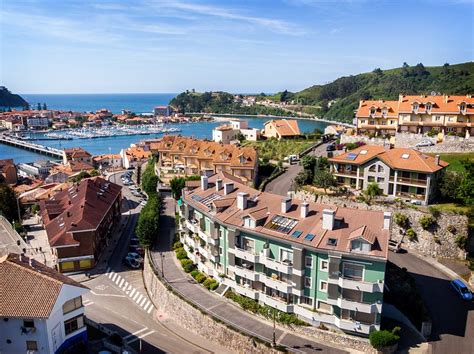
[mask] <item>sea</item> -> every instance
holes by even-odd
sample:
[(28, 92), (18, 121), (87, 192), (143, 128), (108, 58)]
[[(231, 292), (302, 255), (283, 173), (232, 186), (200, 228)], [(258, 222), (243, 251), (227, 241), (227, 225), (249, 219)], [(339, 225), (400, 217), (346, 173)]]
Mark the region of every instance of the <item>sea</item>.
[[(38, 103), (45, 103), (49, 109), (65, 110), (79, 112), (89, 112), (104, 108), (108, 109), (114, 113), (120, 113), (123, 108), (136, 113), (152, 113), (154, 106), (165, 105), (177, 94), (169, 93), (160, 94), (20, 94), (35, 108)], [(89, 139), (57, 140), (41, 140), (36, 143), (61, 149), (71, 147), (80, 146), (94, 155), (112, 153), (119, 153), (121, 149), (128, 147), (132, 144), (146, 139), (159, 138), (161, 134), (139, 135), (117, 136)], [(222, 121), (207, 122), (172, 124), (166, 124), (165, 127), (171, 127), (179, 129), (175, 134), (203, 139), (212, 139), (212, 129), (222, 124)], [(16, 164), (52, 158), (29, 151), (5, 145), (0, 144), (0, 159), (12, 158)], [(304, 119), (300, 119), (299, 124), (301, 132), (312, 132), (315, 128), (324, 130), (328, 123)], [(247, 120), (250, 128), (264, 128), (262, 124), (273, 117), (253, 117), (235, 115), (231, 117)]]

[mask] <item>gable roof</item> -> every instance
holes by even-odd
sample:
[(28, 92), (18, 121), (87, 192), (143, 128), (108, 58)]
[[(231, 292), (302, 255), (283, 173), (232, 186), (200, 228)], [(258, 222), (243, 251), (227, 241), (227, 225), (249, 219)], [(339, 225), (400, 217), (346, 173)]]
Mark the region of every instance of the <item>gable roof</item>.
[(264, 123), (264, 127), (268, 125), (269, 124), (271, 124), (281, 137), (282, 136), (292, 136), (299, 135), (301, 134), (299, 128), (297, 120), (292, 119), (290, 120), (285, 119), (281, 119), (279, 120), (271, 120)]
[(347, 163), (357, 165), (363, 164), (368, 161), (387, 150), (383, 146), (369, 145), (364, 145), (360, 147), (355, 149), (354, 149), (342, 154), (332, 158), (327, 159), (331, 162)]
[(366, 225), (364, 225), (359, 228), (351, 232), (348, 239), (351, 240), (361, 238), (365, 240), (371, 244), (375, 244), (374, 243), (376, 239), (376, 235), (369, 229), (368, 229)]
[(6, 317), (29, 318), (48, 318), (50, 315), (60, 293), (63, 285), (68, 285), (86, 289), (86, 287), (76, 282), (64, 275), (33, 260), (30, 265), (26, 257), (11, 254), (0, 259), (0, 317)]

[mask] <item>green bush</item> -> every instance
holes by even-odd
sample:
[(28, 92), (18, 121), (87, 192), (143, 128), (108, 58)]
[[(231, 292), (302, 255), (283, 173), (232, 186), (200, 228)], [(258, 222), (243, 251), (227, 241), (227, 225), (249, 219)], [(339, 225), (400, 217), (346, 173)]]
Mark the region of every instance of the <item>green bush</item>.
[(455, 238), (455, 244), (461, 249), (465, 249), (467, 244), (468, 239), (467, 235), (457, 235)]
[(195, 280), (199, 283), (203, 283), (206, 279), (207, 278), (205, 274), (201, 273), (199, 273), (195, 278)]
[(172, 250), (175, 250), (179, 248), (182, 248), (183, 247), (183, 243), (179, 241), (178, 241), (174, 243), (172, 248), (174, 249)]
[(456, 229), (455, 225), (450, 224), (450, 225), (447, 226), (447, 231), (453, 234), (456, 233)]
[(216, 281), (215, 280), (211, 278), (208, 278), (203, 282), (203, 286), (207, 288), (209, 290), (212, 283)]
[(189, 258), (185, 258), (180, 260), (181, 265), (186, 273), (188, 273), (194, 270), (195, 268), (194, 264), (193, 264), (192, 260), (188, 259)]
[(180, 247), (182, 248), (178, 248), (175, 250), (176, 256), (179, 260), (181, 260), (187, 258), (187, 254), (184, 248)]
[(431, 215), (424, 215), (426, 216), (422, 216), (419, 220), (420, 226), (425, 230), (429, 229), (436, 221), (435, 220)]
[(213, 291), (217, 289), (219, 286), (219, 284), (215, 279), (214, 282), (211, 283), (209, 290)]
[(409, 225), (409, 220), (406, 214), (405, 214), (398, 212), (394, 214), (394, 221), (399, 227), (403, 228), (407, 228)]
[(406, 235), (410, 241), (412, 241), (416, 239), (417, 235), (417, 233), (411, 228), (410, 228), (406, 231)]
[(191, 270), (190, 275), (195, 279), (198, 274), (200, 274), (200, 271), (196, 269), (192, 271)]
[(373, 331), (369, 336), (370, 343), (374, 348), (379, 350), (385, 347), (391, 346), (399, 342), (400, 337), (395, 333), (395, 329), (391, 332), (386, 330), (378, 331)]

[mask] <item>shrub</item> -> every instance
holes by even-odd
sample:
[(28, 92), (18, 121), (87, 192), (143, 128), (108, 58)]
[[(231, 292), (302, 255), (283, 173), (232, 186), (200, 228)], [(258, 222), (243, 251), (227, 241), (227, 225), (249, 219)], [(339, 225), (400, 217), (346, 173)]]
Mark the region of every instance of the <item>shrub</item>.
[(318, 327), (319, 329), (324, 330), (328, 330), (328, 327), (322, 323), (320, 323), (320, 325)]
[(406, 235), (410, 241), (412, 241), (416, 239), (417, 235), (417, 233), (411, 228), (410, 228), (406, 231)]
[(394, 330), (391, 332), (386, 330), (378, 331), (373, 331), (369, 336), (370, 344), (375, 348), (379, 350), (385, 347), (391, 346), (395, 344), (399, 341), (400, 337), (395, 333), (393, 332), (399, 332)]
[(435, 222), (435, 219), (430, 215), (424, 215), (426, 216), (422, 216), (419, 220), (419, 222), (422, 228), (425, 230), (429, 229)]
[(211, 278), (206, 278), (208, 279), (205, 279), (203, 283), (202, 283), (204, 287), (207, 287), (205, 288), (209, 289), (212, 282), (215, 281), (215, 280)]
[(196, 269), (192, 271), (191, 270), (190, 275), (195, 279), (198, 274), (200, 273), (199, 270)]
[(207, 278), (205, 274), (201, 273), (200, 273), (196, 276), (195, 280), (199, 283), (203, 283), (206, 279)]
[(436, 208), (432, 206), (428, 207), (428, 209), (430, 213), (434, 218), (438, 218), (440, 215), (440, 211)]
[(179, 241), (178, 241), (174, 243), (172, 248), (174, 249), (172, 250), (175, 250), (179, 248), (182, 248), (183, 247), (183, 243)]
[(458, 248), (459, 247), (461, 249), (465, 249), (467, 244), (468, 239), (467, 235), (457, 235), (454, 241)]
[(406, 214), (400, 213), (402, 212), (398, 212), (394, 214), (394, 221), (399, 227), (403, 228), (407, 228), (409, 225), (409, 220)]
[(180, 260), (181, 265), (186, 273), (188, 273), (195, 269), (195, 267), (192, 261), (193, 260), (187, 259), (189, 258), (185, 258)]
[(219, 286), (219, 284), (215, 279), (214, 282), (211, 283), (209, 290), (213, 291), (217, 289)]
[(179, 248), (175, 250), (176, 256), (179, 260), (181, 260), (187, 258), (187, 254), (183, 247)]

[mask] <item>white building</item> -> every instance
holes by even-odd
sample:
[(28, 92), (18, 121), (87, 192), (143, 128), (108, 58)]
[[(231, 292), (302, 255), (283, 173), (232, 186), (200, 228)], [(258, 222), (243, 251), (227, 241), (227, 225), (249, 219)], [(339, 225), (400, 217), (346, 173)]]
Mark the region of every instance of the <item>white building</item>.
[(45, 116), (38, 116), (34, 115), (36, 116), (27, 117), (26, 120), (27, 125), (28, 129), (47, 129), (49, 125), (49, 118)]
[(242, 134), (246, 140), (253, 141), (257, 141), (260, 137), (260, 130), (255, 128), (248, 128), (248, 122), (244, 120), (231, 120), (229, 125), (222, 125), (212, 130), (213, 141), (217, 142), (221, 142), (227, 144), (238, 140), (239, 135)]
[(35, 261), (30, 261), (25, 257), (11, 254), (0, 257), (0, 276), (5, 287), (1, 287), (0, 315), (1, 319), (0, 324), (0, 353), (33, 353), (41, 354), (58, 353), (65, 349), (74, 347), (79, 352), (86, 352), (87, 334), (84, 318), (84, 308), (82, 302), (82, 295), (89, 291), (86, 287), (55, 271)]

